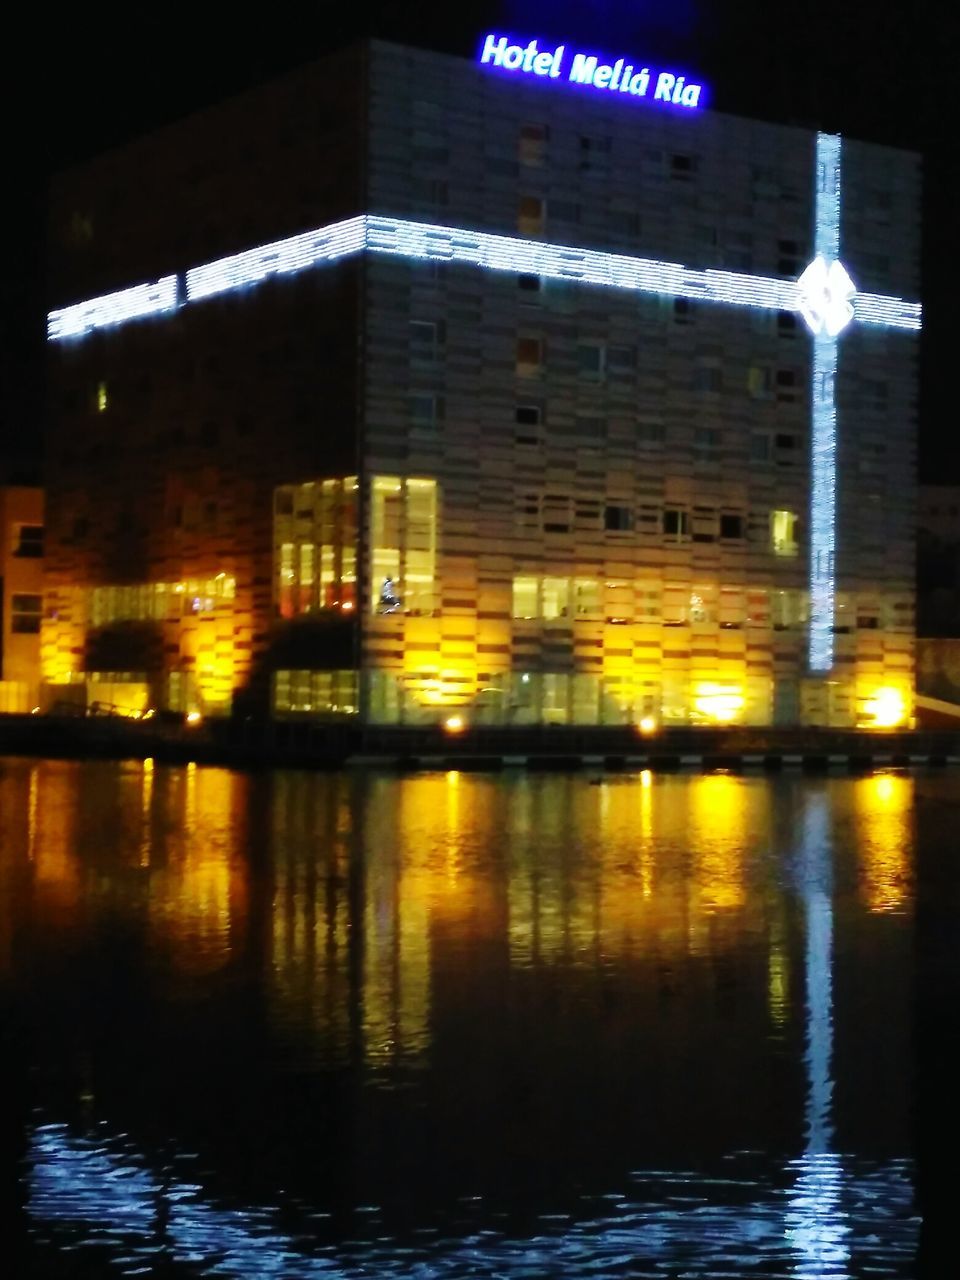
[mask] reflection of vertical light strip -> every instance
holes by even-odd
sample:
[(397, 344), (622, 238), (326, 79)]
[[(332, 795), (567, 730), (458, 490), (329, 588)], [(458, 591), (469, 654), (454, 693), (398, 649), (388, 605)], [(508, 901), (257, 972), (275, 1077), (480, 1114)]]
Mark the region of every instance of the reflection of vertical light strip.
[(33, 766), (30, 771), (29, 778), (28, 809), (28, 858), (32, 863), (35, 859), (37, 830), (38, 802), (38, 766)]
[(143, 762), (142, 811), (142, 837), (140, 853), (140, 867), (149, 867), (151, 859), (151, 822), (154, 779), (154, 759), (147, 757)]
[(797, 1174), (786, 1217), (786, 1235), (799, 1257), (795, 1274), (802, 1277), (846, 1276), (849, 1253), (845, 1240), (849, 1230), (839, 1203), (845, 1176), (840, 1156), (830, 1150), (834, 1132), (832, 1112), (833, 1090), (832, 1073), (833, 1025), (832, 990), (832, 851), (829, 802), (824, 791), (807, 796), (802, 847), (799, 852), (806, 931), (805, 969), (806, 989), (806, 1031), (805, 1062), (807, 1078), (805, 1154), (791, 1164)]
[[(812, 672), (827, 672), (832, 668), (835, 594), (836, 492), (836, 432), (837, 422), (835, 388), (837, 361), (837, 340), (824, 330), (813, 337), (811, 408), (811, 482), (809, 574), (810, 604), (808, 663)], [(837, 261), (839, 256), (841, 150), (840, 136), (820, 133), (817, 137), (816, 170), (815, 254), (829, 264)]]

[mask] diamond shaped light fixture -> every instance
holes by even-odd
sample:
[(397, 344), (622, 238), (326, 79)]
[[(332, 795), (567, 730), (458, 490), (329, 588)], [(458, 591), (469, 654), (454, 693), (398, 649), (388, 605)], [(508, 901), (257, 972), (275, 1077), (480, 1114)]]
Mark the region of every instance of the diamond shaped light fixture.
[(824, 333), (831, 338), (838, 335), (855, 316), (852, 301), (856, 294), (856, 287), (840, 260), (834, 260), (828, 267), (823, 255), (818, 255), (805, 270), (797, 282), (799, 307), (813, 335)]

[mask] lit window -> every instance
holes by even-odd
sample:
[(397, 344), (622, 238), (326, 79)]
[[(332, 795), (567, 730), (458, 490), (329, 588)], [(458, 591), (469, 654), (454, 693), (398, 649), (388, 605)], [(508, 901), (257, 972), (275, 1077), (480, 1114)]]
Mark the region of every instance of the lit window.
[(543, 343), (541, 339), (533, 337), (522, 337), (517, 340), (516, 353), (516, 369), (518, 374), (526, 376), (534, 375), (540, 372), (543, 361)]
[(42, 596), (31, 594), (13, 594), (11, 600), (11, 631), (15, 634), (39, 634), (41, 628), (42, 606)]
[(520, 576), (513, 579), (512, 613), (513, 619), (534, 619), (539, 615), (538, 599), (538, 581), (537, 577)]
[(437, 487), (433, 479), (375, 476), (373, 480), (371, 510), (371, 604), (373, 611), (383, 613), (400, 611), (410, 614), (432, 614), (436, 606), (436, 555)]
[(18, 558), (41, 558), (44, 553), (44, 526), (33, 524), (22, 524), (15, 527), (14, 546), (13, 555)]
[(570, 597), (570, 579), (562, 578), (544, 577), (542, 591), (542, 612), (544, 619), (548, 620), (567, 617), (569, 613)]
[(600, 614), (602, 606), (601, 601), (600, 583), (594, 580), (578, 578), (574, 580), (574, 595), (575, 611), (577, 615), (596, 616)]
[(107, 384), (104, 382), (99, 382), (97, 389), (97, 408), (98, 412), (105, 412), (108, 406), (108, 395)]
[(539, 235), (543, 233), (545, 221), (545, 203), (540, 197), (522, 196), (519, 201), (518, 222), (518, 228), (521, 233), (527, 235)]
[(797, 555), (799, 548), (797, 539), (798, 527), (798, 518), (795, 512), (784, 510), (773, 510), (770, 518), (771, 540), (771, 546), (775, 555), (787, 557)]

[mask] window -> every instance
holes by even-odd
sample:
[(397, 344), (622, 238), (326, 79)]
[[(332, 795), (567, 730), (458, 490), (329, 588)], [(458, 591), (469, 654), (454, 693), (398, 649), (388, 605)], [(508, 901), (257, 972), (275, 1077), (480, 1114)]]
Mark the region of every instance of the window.
[(532, 402), (517, 404), (515, 411), (515, 420), (517, 427), (515, 438), (518, 443), (535, 445), (541, 443), (541, 433), (540, 429), (544, 416), (542, 404)]
[(416, 393), (410, 396), (410, 410), (411, 422), (416, 426), (435, 427), (442, 417), (442, 399), (433, 393)]
[(412, 320), (410, 324), (411, 354), (415, 360), (428, 361), (433, 361), (437, 358), (441, 336), (440, 329), (436, 321), (422, 320)]
[(675, 153), (670, 156), (670, 173), (672, 178), (683, 180), (688, 180), (696, 170), (696, 162), (694, 157), (688, 154)]
[(542, 588), (542, 615), (545, 620), (549, 620), (568, 617), (570, 602), (570, 579), (562, 578), (544, 577)]
[(541, 339), (532, 337), (522, 337), (517, 340), (516, 349), (516, 372), (522, 376), (533, 376), (540, 372), (543, 361), (543, 343)]
[(725, 540), (741, 540), (744, 535), (744, 523), (742, 515), (730, 513), (722, 513), (720, 517), (720, 539)]
[(787, 557), (796, 556), (799, 550), (797, 538), (798, 530), (798, 519), (797, 514), (786, 510), (773, 510), (770, 517), (771, 547), (775, 555)]
[(519, 201), (518, 218), (518, 229), (522, 234), (531, 235), (541, 235), (544, 230), (546, 208), (544, 200), (538, 197), (528, 196), (521, 196)]
[(689, 299), (681, 298), (675, 298), (673, 302), (673, 319), (676, 324), (690, 324), (693, 320), (693, 305)]
[(41, 628), (42, 608), (42, 596), (30, 594), (13, 594), (11, 598), (11, 631), (16, 634), (39, 634)]
[(13, 555), (18, 558), (41, 558), (44, 553), (44, 526), (33, 524), (22, 524), (17, 526), (15, 531)]
[(604, 344), (594, 343), (580, 343), (578, 347), (578, 369), (581, 376), (595, 380), (602, 379), (606, 364), (606, 350)]
[(721, 444), (721, 433), (719, 429), (707, 427), (707, 428), (700, 427), (695, 429), (694, 436), (694, 445), (696, 450), (700, 452), (715, 452)]
[[(541, 291), (541, 280), (539, 276), (531, 274), (520, 274), (517, 279), (518, 290), (527, 295), (538, 295)], [(533, 301), (537, 299), (533, 296), (529, 296), (526, 300)]]
[(379, 613), (432, 614), (436, 606), (436, 571), (437, 485), (434, 479), (374, 476), (371, 495), (371, 609)]
[(606, 505), (604, 515), (604, 528), (609, 531), (631, 531), (634, 524), (632, 511), (629, 507), (621, 505)]
[(108, 407), (108, 391), (106, 382), (99, 382), (97, 389), (96, 400), (98, 412), (104, 412)]
[(666, 507), (663, 512), (663, 531), (666, 536), (678, 539), (689, 536), (689, 515), (685, 509), (674, 507)]
[[(777, 317), (777, 332), (782, 336), (795, 336), (797, 329), (797, 318), (795, 313), (787, 311), (779, 311)], [(793, 274), (793, 270), (784, 270), (783, 274)]]
[(549, 137), (549, 128), (544, 124), (523, 124), (520, 129), (518, 152), (520, 162), (531, 167), (540, 167), (545, 163), (546, 155), (546, 147)]
[(769, 461), (771, 454), (771, 440), (768, 434), (760, 432), (753, 432), (750, 438), (750, 457), (752, 461), (760, 462)]
[(594, 580), (577, 578), (574, 582), (574, 607), (577, 615), (592, 616), (599, 616), (602, 607), (600, 586), (599, 582)]
[(766, 366), (752, 366), (748, 371), (747, 384), (750, 395), (755, 399), (768, 399), (772, 393), (772, 373), (770, 368)]
[(799, 381), (795, 370), (781, 368), (776, 371), (776, 385), (778, 402), (793, 403), (796, 399), (796, 391)]
[(533, 619), (539, 616), (539, 606), (538, 602), (539, 584), (537, 577), (518, 576), (513, 578), (512, 611), (512, 618), (517, 619)]

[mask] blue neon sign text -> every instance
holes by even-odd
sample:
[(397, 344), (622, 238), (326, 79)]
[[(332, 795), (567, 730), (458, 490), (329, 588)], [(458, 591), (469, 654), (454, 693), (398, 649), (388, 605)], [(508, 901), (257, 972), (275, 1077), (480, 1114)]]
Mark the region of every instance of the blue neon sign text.
[(603, 63), (597, 55), (567, 50), (564, 44), (541, 50), (536, 39), (525, 44), (511, 43), (510, 37), (490, 33), (485, 36), (479, 63), (510, 72), (551, 79), (560, 79), (602, 90), (692, 109), (700, 106), (703, 89), (702, 84), (688, 83), (685, 76), (665, 71), (655, 72), (646, 66), (638, 66), (622, 57), (611, 63)]

